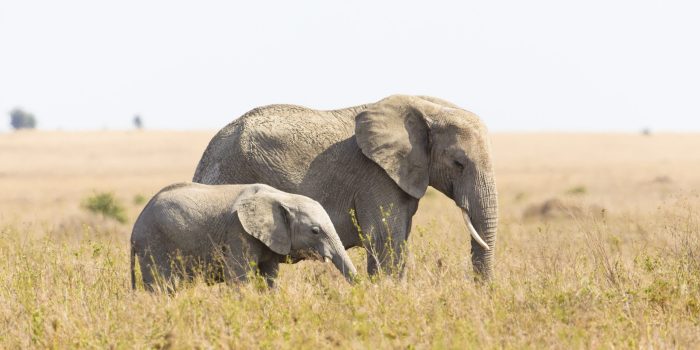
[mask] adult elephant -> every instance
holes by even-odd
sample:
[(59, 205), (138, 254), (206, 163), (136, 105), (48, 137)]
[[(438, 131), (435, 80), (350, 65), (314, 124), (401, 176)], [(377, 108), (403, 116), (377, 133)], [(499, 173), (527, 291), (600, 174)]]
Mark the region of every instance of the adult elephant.
[(321, 111), (293, 105), (272, 105), (253, 109), (218, 132), (210, 142), (199, 163), (193, 181), (208, 184), (265, 183), (283, 191), (305, 195), (319, 201), (329, 214), (345, 248), (363, 246), (368, 249), (367, 273), (374, 274), (381, 269), (387, 272), (402, 271), (406, 242), (419, 201), (429, 185), (453, 199), (462, 212), (467, 228), (471, 235), (471, 254), (474, 271), (487, 280), (493, 275), (493, 253), (496, 240), (498, 212), (497, 195), (486, 128), (476, 115), (446, 101), (433, 97), (394, 95), (373, 103), (339, 110)]

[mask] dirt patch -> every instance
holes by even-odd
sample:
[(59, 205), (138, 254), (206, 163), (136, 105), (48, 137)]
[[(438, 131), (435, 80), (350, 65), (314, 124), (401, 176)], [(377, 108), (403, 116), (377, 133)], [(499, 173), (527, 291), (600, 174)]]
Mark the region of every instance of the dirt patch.
[(673, 182), (672, 178), (668, 176), (657, 176), (650, 182), (657, 184), (668, 184)]
[(604, 208), (596, 205), (584, 205), (577, 203), (562, 200), (558, 198), (552, 198), (540, 203), (530, 204), (523, 212), (523, 219), (551, 219), (564, 218), (579, 217), (583, 215), (602, 215)]

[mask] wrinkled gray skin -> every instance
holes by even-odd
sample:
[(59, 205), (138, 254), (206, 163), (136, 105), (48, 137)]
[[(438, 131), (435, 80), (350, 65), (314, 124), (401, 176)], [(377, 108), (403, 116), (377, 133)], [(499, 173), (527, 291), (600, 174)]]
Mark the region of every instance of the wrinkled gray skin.
[(170, 285), (165, 287), (171, 290), (173, 277), (190, 278), (198, 268), (204, 272), (209, 282), (225, 282), (244, 281), (251, 266), (256, 266), (272, 287), (281, 261), (285, 262), (288, 256), (293, 259), (316, 258), (332, 262), (350, 282), (357, 272), (342, 244), (328, 215), (319, 203), (307, 197), (283, 192), (263, 184), (245, 185), (225, 185), (213, 186), (189, 183), (179, 183), (164, 188), (148, 203), (135, 223), (131, 238), (131, 267), (132, 287), (135, 288), (134, 257), (138, 258), (144, 283), (147, 289), (152, 290), (156, 287), (155, 271)]
[[(211, 140), (198, 165), (193, 181), (210, 184), (233, 183), (265, 183), (285, 191), (306, 195), (320, 202), (329, 214), (345, 247), (363, 246), (368, 249), (368, 272), (373, 275), (380, 268), (387, 272), (403, 271), (402, 256), (419, 200), (430, 185), (454, 200), (456, 205), (470, 218), (477, 232), (490, 248), (486, 250), (472, 238), (471, 248), (473, 267), (478, 276), (488, 279), (492, 276), (498, 214), (497, 195), (486, 128), (476, 115), (446, 101), (431, 97), (395, 95), (371, 104), (337, 110), (321, 111), (293, 105), (272, 105), (254, 109), (226, 126)], [(362, 231), (370, 238), (362, 241), (348, 213), (353, 208)]]

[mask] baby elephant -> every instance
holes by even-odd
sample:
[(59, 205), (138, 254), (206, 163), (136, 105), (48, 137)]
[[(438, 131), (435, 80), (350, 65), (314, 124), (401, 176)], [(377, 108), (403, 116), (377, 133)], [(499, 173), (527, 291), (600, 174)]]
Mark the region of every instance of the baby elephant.
[(131, 238), (131, 270), (132, 288), (135, 288), (134, 259), (138, 258), (144, 283), (147, 289), (153, 290), (159, 281), (165, 282), (171, 289), (176, 277), (188, 279), (198, 272), (204, 273), (208, 282), (225, 282), (244, 281), (248, 272), (254, 267), (267, 281), (268, 285), (273, 286), (280, 262), (310, 258), (315, 258), (331, 261), (350, 282), (356, 273), (356, 269), (344, 248), (327, 213), (319, 203), (307, 197), (283, 192), (269, 186), (260, 184), (246, 185), (206, 185), (194, 183), (179, 183), (164, 188), (150, 200), (135, 223)]

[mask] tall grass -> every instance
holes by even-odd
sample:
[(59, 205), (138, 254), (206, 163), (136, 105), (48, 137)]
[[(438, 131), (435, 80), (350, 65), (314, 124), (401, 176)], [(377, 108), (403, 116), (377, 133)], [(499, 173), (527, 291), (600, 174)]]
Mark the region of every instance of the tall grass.
[[(496, 279), (489, 285), (474, 284), (468, 252), (468, 234), (452, 227), (461, 227), (459, 222), (437, 222), (413, 228), (406, 277), (403, 281), (387, 277), (371, 282), (363, 276), (357, 285), (348, 285), (332, 266), (310, 261), (283, 266), (276, 291), (255, 282), (238, 286), (196, 284), (171, 295), (131, 290), (128, 273), (128, 227), (87, 227), (63, 233), (60, 228), (9, 225), (0, 228), (0, 348), (282, 348), (501, 348), (638, 348), (693, 347), (700, 343), (700, 228), (697, 208), (679, 206), (647, 215), (629, 214), (613, 216), (522, 222), (513, 218), (502, 219), (497, 250)], [(364, 251), (355, 249), (350, 252), (359, 269), (364, 268)]]

